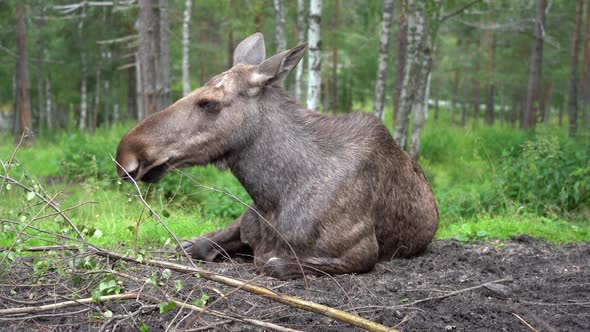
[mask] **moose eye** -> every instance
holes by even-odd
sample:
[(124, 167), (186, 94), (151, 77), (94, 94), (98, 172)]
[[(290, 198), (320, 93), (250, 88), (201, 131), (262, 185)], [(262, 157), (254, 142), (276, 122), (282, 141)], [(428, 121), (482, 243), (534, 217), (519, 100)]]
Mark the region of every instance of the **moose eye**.
[(211, 100), (202, 100), (198, 101), (197, 105), (201, 110), (206, 111), (216, 111), (218, 110), (220, 106), (219, 102)]

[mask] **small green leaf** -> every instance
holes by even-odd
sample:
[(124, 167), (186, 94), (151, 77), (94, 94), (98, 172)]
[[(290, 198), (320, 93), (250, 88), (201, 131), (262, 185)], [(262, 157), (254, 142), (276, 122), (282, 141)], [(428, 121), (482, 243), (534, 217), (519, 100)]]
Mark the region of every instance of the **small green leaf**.
[(176, 303), (172, 301), (166, 303), (162, 303), (159, 305), (160, 313), (163, 314), (164, 314), (176, 307)]
[(462, 234), (457, 234), (455, 237), (455, 239), (461, 242), (467, 242), (469, 239), (468, 235), (464, 233), (460, 233)]
[(174, 280), (174, 286), (177, 292), (180, 292), (184, 287), (182, 280), (176, 279), (178, 280)]
[(200, 294), (200, 298), (193, 300), (193, 304), (199, 307), (203, 307), (206, 306), (207, 303), (210, 298), (210, 297), (207, 293), (203, 292)]
[(488, 236), (488, 233), (484, 230), (481, 230), (477, 231), (476, 235), (480, 238), (483, 238)]
[(27, 201), (30, 201), (35, 198), (36, 195), (35, 192), (31, 191), (27, 193), (26, 196)]
[(142, 322), (139, 324), (139, 328), (141, 332), (149, 332), (150, 330), (149, 326)]
[(172, 273), (170, 269), (164, 269), (161, 274), (162, 278), (166, 280), (169, 279)]
[(169, 214), (168, 210), (163, 210), (161, 214), (163, 215), (161, 216), (168, 218), (170, 217), (170, 212)]

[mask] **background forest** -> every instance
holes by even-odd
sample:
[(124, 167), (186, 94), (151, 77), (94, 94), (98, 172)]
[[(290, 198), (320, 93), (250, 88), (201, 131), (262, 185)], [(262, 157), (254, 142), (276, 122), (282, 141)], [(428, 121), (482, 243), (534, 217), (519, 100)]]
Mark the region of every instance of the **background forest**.
[[(4, 221), (36, 222), (41, 212), (31, 193), (47, 190), (63, 208), (73, 208), (69, 215), (96, 243), (143, 242), (170, 244), (168, 235), (135, 198), (135, 188), (118, 180), (112, 160), (119, 139), (136, 121), (163, 108), (232, 66), (233, 47), (256, 30), (265, 34), (268, 56), (309, 40), (309, 53), (285, 82), (287, 90), (309, 108), (326, 113), (371, 112), (384, 121), (398, 143), (420, 161), (432, 183), (442, 212), (439, 238), (453, 237), (462, 241), (485, 238), (505, 239), (521, 233), (545, 237), (555, 242), (590, 241), (590, 144), (590, 1), (580, 0), (447, 0), (394, 0), (376, 1), (348, 0), (222, 0), (218, 1), (116, 0), (112, 1), (0, 0), (0, 158), (3, 173), (30, 185), (26, 191), (2, 182), (0, 189), (0, 218)], [(152, 205), (179, 237), (189, 237), (221, 227), (239, 215), (250, 199), (232, 175), (207, 166), (170, 174), (159, 185), (142, 187)], [(6, 223), (0, 236), (2, 245), (15, 241), (14, 223)], [(58, 229), (64, 225), (46, 217), (44, 227)], [(32, 236), (26, 244), (44, 243)]]

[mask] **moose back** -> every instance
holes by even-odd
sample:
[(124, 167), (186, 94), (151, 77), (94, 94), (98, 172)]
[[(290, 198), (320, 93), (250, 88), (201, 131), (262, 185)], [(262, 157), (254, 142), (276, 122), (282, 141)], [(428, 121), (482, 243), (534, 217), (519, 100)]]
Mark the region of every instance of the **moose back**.
[(266, 59), (263, 34), (257, 33), (243, 40), (235, 50), (233, 67), (160, 112), (153, 114), (139, 123), (124, 136), (118, 147), (116, 161), (120, 177), (148, 182), (156, 182), (169, 171), (178, 168), (212, 163), (221, 168), (229, 168), (251, 196), (253, 202), (238, 219), (225, 229), (200, 236), (183, 243), (182, 247), (197, 259), (210, 261), (221, 255), (252, 250), (255, 263), (264, 273), (282, 279), (295, 278), (307, 274), (321, 275), (370, 271), (379, 260), (412, 256), (424, 251), (436, 232), (439, 220), (437, 203), (428, 181), (418, 163), (396, 145), (385, 126), (373, 116), (366, 114), (327, 116), (305, 109), (285, 92), (281, 82), (303, 57), (307, 45), (303, 44)]

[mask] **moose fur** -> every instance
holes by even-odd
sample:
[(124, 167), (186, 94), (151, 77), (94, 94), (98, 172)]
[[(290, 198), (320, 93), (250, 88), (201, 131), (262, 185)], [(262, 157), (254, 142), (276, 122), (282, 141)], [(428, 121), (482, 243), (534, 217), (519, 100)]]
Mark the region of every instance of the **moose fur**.
[(222, 254), (252, 250), (255, 263), (263, 273), (282, 279), (300, 277), (305, 274), (321, 275), (370, 271), (379, 260), (412, 256), (424, 251), (436, 232), (439, 220), (437, 203), (428, 181), (419, 164), (397, 145), (384, 125), (370, 114), (324, 115), (306, 109), (287, 94), (281, 84), (285, 77), (297, 64), (305, 53), (306, 43), (266, 59), (263, 35), (257, 32), (240, 43), (234, 54), (234, 66), (167, 108), (143, 120), (128, 132), (119, 144), (116, 160), (119, 176), (154, 183), (169, 171), (176, 168), (213, 163), (221, 168), (229, 168), (251, 196), (253, 202), (238, 219), (225, 229), (202, 235), (181, 245), (196, 259), (212, 261)]

